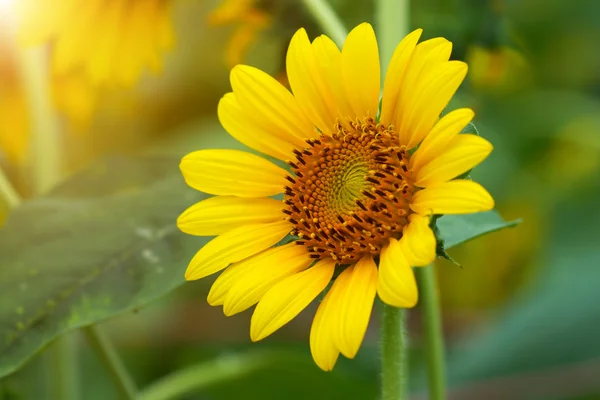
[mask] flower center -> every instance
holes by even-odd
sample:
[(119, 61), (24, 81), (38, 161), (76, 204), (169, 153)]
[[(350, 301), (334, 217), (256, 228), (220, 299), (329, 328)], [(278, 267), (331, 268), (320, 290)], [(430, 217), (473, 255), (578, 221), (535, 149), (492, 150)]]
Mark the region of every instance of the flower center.
[(311, 257), (317, 259), (329, 257), (343, 264), (353, 263), (368, 254), (378, 255), (391, 237), (400, 237), (410, 212), (409, 206), (414, 190), (408, 167), (409, 156), (407, 149), (399, 144), (398, 137), (392, 127), (377, 124), (370, 118), (362, 122), (351, 121), (347, 125), (337, 124), (335, 133), (331, 136), (321, 134), (319, 138), (306, 140), (309, 146), (302, 151), (295, 150), (296, 160), (288, 162), (296, 177), (287, 177), (291, 184), (285, 188), (285, 213), (288, 219), (295, 227), (292, 233), (300, 238), (296, 243), (307, 247)]

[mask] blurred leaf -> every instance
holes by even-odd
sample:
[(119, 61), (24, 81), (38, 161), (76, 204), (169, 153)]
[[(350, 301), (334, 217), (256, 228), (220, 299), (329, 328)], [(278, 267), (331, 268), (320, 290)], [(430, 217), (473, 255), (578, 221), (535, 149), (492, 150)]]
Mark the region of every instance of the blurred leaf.
[(178, 214), (200, 197), (186, 186), (178, 170), (178, 157), (148, 157), (136, 159), (114, 158), (96, 165), (91, 169), (73, 178), (46, 196), (26, 202), (12, 213), (0, 233), (0, 291), (2, 298), (0, 305), (0, 377), (13, 372), (35, 353), (61, 334), (129, 310), (133, 310), (168, 292), (183, 282), (184, 269), (192, 255), (208, 239), (191, 237), (180, 233), (175, 224)]
[[(214, 400), (237, 399), (257, 400), (304, 399), (315, 397), (321, 399), (375, 399), (378, 391), (375, 371), (365, 372), (360, 365), (342, 359), (332, 372), (322, 372), (315, 364), (305, 346), (274, 346), (263, 344), (256, 344), (251, 351), (235, 351), (219, 349), (216, 355), (206, 355), (194, 354), (192, 358), (197, 362), (182, 369), (177, 370), (156, 381), (142, 391), (140, 398), (144, 400), (209, 398)], [(205, 396), (193, 395), (201, 393)], [(215, 350), (214, 345), (211, 352)]]
[(478, 237), (488, 233), (494, 232), (506, 228), (514, 227), (519, 224), (520, 220), (506, 222), (497, 212), (493, 211), (464, 215), (445, 215), (437, 220), (437, 226), (440, 232), (444, 245), (444, 249), (448, 249)]

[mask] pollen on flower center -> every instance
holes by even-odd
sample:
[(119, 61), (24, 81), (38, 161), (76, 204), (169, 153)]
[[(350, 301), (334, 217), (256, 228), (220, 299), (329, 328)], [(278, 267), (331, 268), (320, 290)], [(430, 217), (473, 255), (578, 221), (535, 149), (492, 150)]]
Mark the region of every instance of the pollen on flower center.
[(368, 117), (364, 122), (350, 121), (346, 124), (338, 123), (332, 136), (323, 135), (307, 140), (308, 146), (303, 151), (295, 150), (296, 160), (288, 162), (296, 176), (287, 178), (292, 184), (285, 187), (285, 203), (287, 207), (283, 211), (295, 227), (292, 233), (300, 238), (296, 243), (307, 247), (311, 257), (317, 259), (329, 257), (343, 264), (356, 262), (368, 254), (378, 255), (390, 237), (399, 237), (410, 213), (409, 206), (414, 190), (408, 167), (409, 156), (407, 148), (399, 144), (398, 137), (392, 127), (378, 124)]

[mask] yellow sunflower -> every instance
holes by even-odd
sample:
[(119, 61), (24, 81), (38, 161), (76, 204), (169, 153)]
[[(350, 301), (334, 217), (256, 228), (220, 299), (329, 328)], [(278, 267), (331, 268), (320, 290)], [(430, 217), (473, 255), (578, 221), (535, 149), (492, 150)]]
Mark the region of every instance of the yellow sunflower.
[(117, 1), (95, 0), (69, 0), (57, 1), (20, 0), (17, 5), (20, 39), (26, 46), (49, 42), (55, 45), (52, 53), (54, 72), (60, 75), (82, 70), (93, 83), (113, 83), (129, 85), (133, 84), (146, 68), (156, 72), (162, 68), (162, 54), (173, 45), (173, 35), (170, 14), (172, 0), (123, 0)]
[(331, 40), (323, 35), (311, 42), (303, 28), (293, 36), (287, 54), (286, 69), (293, 94), (264, 72), (245, 65), (236, 66), (231, 72), (232, 93), (226, 94), (219, 103), (218, 115), (225, 129), (239, 141), (264, 154), (288, 162), (291, 172), (257, 155), (237, 150), (201, 150), (186, 155), (180, 165), (187, 184), (196, 189), (216, 196), (188, 208), (177, 221), (181, 230), (192, 235), (218, 235), (194, 256), (184, 276), (193, 281), (223, 270), (207, 295), (210, 305), (222, 305), (225, 315), (233, 315), (256, 305), (249, 330), (252, 341), (262, 340), (284, 325), (326, 290), (311, 326), (310, 345), (314, 360), (324, 370), (332, 370), (340, 353), (349, 358), (355, 357), (363, 340), (376, 294), (383, 302), (396, 307), (413, 307), (419, 298), (412, 267), (428, 265), (436, 258), (436, 239), (430, 225), (431, 215), (471, 213), (492, 209), (494, 200), (482, 186), (470, 180), (456, 178), (486, 158), (493, 146), (480, 136), (459, 133), (474, 118), (471, 109), (460, 109), (439, 117), (468, 72), (466, 63), (449, 60), (452, 44), (441, 37), (418, 43), (422, 30), (416, 30), (403, 39), (394, 52), (383, 87), (380, 111), (380, 66), (376, 38), (372, 27), (364, 22), (349, 33), (341, 52)]

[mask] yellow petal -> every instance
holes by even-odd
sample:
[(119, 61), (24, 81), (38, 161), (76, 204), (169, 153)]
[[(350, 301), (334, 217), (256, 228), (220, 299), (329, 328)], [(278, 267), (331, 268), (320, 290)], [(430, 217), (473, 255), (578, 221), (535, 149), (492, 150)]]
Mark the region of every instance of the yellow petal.
[(454, 178), (478, 165), (481, 162), (489, 155), (493, 148), (490, 142), (479, 136), (472, 134), (461, 134), (454, 137), (447, 146), (445, 151), (419, 169), (416, 175), (415, 185), (421, 187), (427, 187), (442, 183)]
[(346, 279), (351, 276), (348, 274), (341, 274), (335, 281), (318, 308), (311, 327), (310, 338), (310, 346), (312, 355), (315, 362), (319, 367), (325, 371), (332, 371), (339, 356), (339, 352), (333, 340), (333, 331), (337, 328), (335, 324), (337, 320), (337, 316), (340, 312), (341, 298), (345, 291)]
[(230, 81), (240, 107), (264, 121), (269, 127), (269, 131), (280, 131), (304, 140), (315, 135), (315, 128), (302, 111), (293, 95), (275, 79), (258, 69), (244, 65), (238, 65), (231, 70)]
[(402, 247), (396, 239), (391, 238), (389, 244), (382, 250), (380, 259), (377, 291), (381, 300), (387, 304), (395, 307), (410, 308), (415, 306), (418, 300), (418, 291), (414, 273), (403, 252)]
[(252, 265), (252, 271), (241, 279), (237, 280), (231, 287), (224, 299), (223, 308), (224, 315), (230, 316), (243, 311), (256, 304), (271, 287), (288, 276), (292, 275), (304, 270), (314, 261), (309, 257), (305, 247), (292, 242), (291, 243), (268, 250), (249, 259), (240, 262)]
[(259, 156), (242, 151), (232, 150), (211, 150), (195, 151), (182, 158), (180, 168), (188, 185), (195, 189), (211, 194), (225, 196), (231, 195), (240, 197), (253, 198), (266, 197), (281, 193), (286, 183), (285, 177), (288, 172)]
[(383, 90), (382, 107), (380, 121), (385, 124), (391, 124), (394, 122), (393, 117), (394, 116), (402, 85), (404, 75), (409, 65), (413, 52), (422, 33), (422, 29), (417, 29), (408, 35), (399, 43), (394, 52), (387, 71)]
[(225, 25), (242, 21), (245, 15), (254, 12), (254, 4), (253, 0), (224, 0), (219, 2), (217, 6), (208, 14), (207, 21), (211, 26)]
[(349, 276), (345, 282), (345, 288), (340, 300), (342, 304), (338, 307), (339, 311), (335, 329), (333, 333), (333, 340), (340, 352), (349, 358), (353, 358), (357, 353), (364, 338), (368, 325), (377, 289), (377, 266), (370, 255), (363, 258), (354, 266), (348, 267), (340, 276), (347, 273)]
[(260, 34), (266, 29), (269, 24), (268, 16), (264, 15), (265, 18), (261, 21), (257, 21), (257, 23), (244, 23), (236, 27), (227, 42), (225, 50), (225, 61), (228, 68), (231, 68), (243, 62), (251, 47), (251, 46), (257, 42)]
[(177, 224), (180, 230), (189, 234), (203, 236), (210, 236), (219, 235), (239, 226), (257, 223), (275, 222), (284, 218), (281, 201), (269, 198), (249, 199), (230, 196), (215, 196), (195, 204), (182, 213), (178, 219)]
[(212, 285), (207, 297), (207, 302), (212, 306), (219, 306), (224, 304), (225, 297), (233, 286), (240, 281), (253, 272), (254, 265), (251, 261), (263, 254), (276, 249), (279, 247), (264, 250), (264, 251), (253, 256), (232, 264), (222, 272)]
[(112, 2), (106, 4), (102, 11), (102, 18), (97, 18), (95, 22), (97, 32), (97, 42), (94, 46), (89, 48), (88, 51), (86, 67), (92, 82), (96, 84), (111, 80), (113, 77), (114, 66), (116, 58), (115, 54), (118, 48), (120, 32), (119, 25), (124, 22), (127, 12), (126, 5), (122, 2)]
[(18, 20), (18, 24), (19, 28), (17, 32), (18, 36), (19, 44), (29, 47), (41, 44), (52, 39), (69, 18), (76, 9), (76, 0), (67, 0), (63, 1), (59, 4), (52, 4), (45, 2), (41, 2), (34, 0), (18, 0), (9, 5), (15, 13), (14, 15)]
[(454, 180), (424, 189), (416, 192), (412, 199), (411, 208), (416, 212), (422, 215), (441, 214), (465, 214), (491, 210), (494, 206), (494, 201), (490, 194), (478, 183), (468, 180)]
[(346, 92), (350, 103), (354, 111), (356, 117), (362, 119), (368, 116), (374, 118), (376, 117), (378, 108), (380, 88), (380, 65), (379, 60), (378, 47), (374, 31), (370, 24), (366, 23), (362, 23), (351, 31), (348, 36), (342, 50), (342, 75)]
[(172, 2), (159, 2), (159, 5), (162, 6), (162, 10), (159, 11), (159, 20), (157, 23), (157, 29), (156, 29), (158, 40), (158, 48), (162, 51), (173, 48), (175, 41), (175, 33), (173, 25), (173, 20), (172, 16), (174, 7)]
[(466, 75), (468, 68), (466, 63), (459, 61), (449, 61), (434, 68), (425, 78), (427, 83), (420, 87), (418, 92), (413, 93), (412, 104), (403, 117), (403, 124), (399, 126), (400, 132), (400, 142), (411, 148), (420, 143), (437, 121), (440, 115), (464, 79)]
[(293, 149), (302, 149), (306, 147), (306, 142), (296, 137), (278, 129), (270, 130), (273, 126), (265, 122), (265, 120), (257, 117), (241, 107), (234, 93), (228, 93), (219, 101), (218, 110), (218, 117), (222, 125), (230, 135), (242, 143), (250, 147), (263, 153), (282, 160), (292, 159)]
[(330, 134), (336, 122), (336, 115), (335, 104), (331, 93), (317, 62), (315, 52), (304, 29), (299, 29), (291, 39), (286, 58), (286, 65), (287, 75), (291, 89), (300, 106), (312, 122), (322, 131)]
[(410, 222), (403, 230), (403, 235), (399, 242), (403, 249), (403, 253), (406, 260), (410, 266), (427, 266), (435, 260), (436, 254), (436, 239), (434, 233), (429, 226), (430, 218), (416, 214), (412, 214), (409, 218)]
[(475, 113), (470, 109), (464, 108), (450, 112), (440, 119), (433, 128), (427, 135), (417, 150), (411, 158), (411, 169), (417, 170), (443, 153), (447, 146), (456, 135), (460, 133), (465, 126), (473, 119)]
[[(87, 46), (95, 47), (98, 40), (98, 35), (91, 37), (88, 33), (89, 27), (92, 26), (98, 14), (106, 5), (100, 0), (91, 0), (84, 4), (78, 1), (76, 5), (69, 11), (70, 15), (77, 15), (77, 18), (71, 18), (68, 23), (61, 21), (61, 29), (53, 33), (57, 35), (54, 48), (52, 64), (54, 72), (58, 74), (63, 74), (68, 73), (71, 68), (78, 67), (83, 63), (89, 61), (89, 51), (85, 51)], [(23, 27), (22, 31), (28, 30)], [(69, 1), (73, 4), (73, 0)]]
[(312, 44), (321, 73), (323, 77), (323, 81), (328, 83), (333, 100), (334, 105), (337, 110), (337, 116), (344, 118), (354, 117), (354, 112), (349, 102), (345, 89), (341, 72), (342, 70), (342, 62), (341, 53), (335, 43), (327, 36), (321, 35), (314, 40)]
[[(452, 44), (444, 38), (434, 38), (418, 44), (415, 48), (403, 77), (394, 114), (390, 117), (394, 126), (399, 133), (403, 131), (402, 127), (406, 120), (406, 118), (412, 111), (415, 95), (420, 93), (422, 87), (427, 84), (429, 80), (427, 76), (439, 65), (448, 61), (452, 48)], [(406, 132), (401, 135), (404, 145), (406, 142)]]
[(251, 341), (258, 341), (268, 336), (290, 321), (312, 302), (328, 285), (333, 275), (335, 263), (331, 258), (320, 261), (309, 269), (286, 278), (271, 288), (264, 296), (256, 307), (251, 320)]
[(292, 225), (286, 220), (272, 223), (245, 225), (227, 232), (213, 239), (197, 252), (191, 261), (186, 271), (185, 276), (186, 280), (196, 280), (212, 274), (223, 269), (232, 263), (237, 262), (254, 255), (270, 247), (278, 242), (290, 232)]

